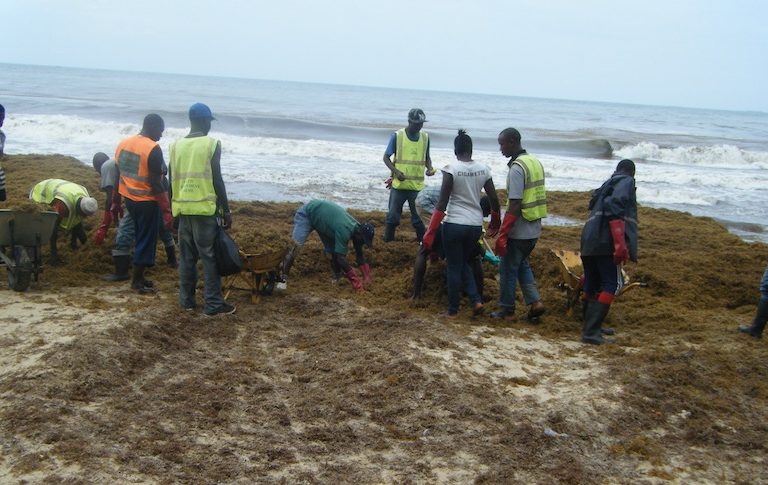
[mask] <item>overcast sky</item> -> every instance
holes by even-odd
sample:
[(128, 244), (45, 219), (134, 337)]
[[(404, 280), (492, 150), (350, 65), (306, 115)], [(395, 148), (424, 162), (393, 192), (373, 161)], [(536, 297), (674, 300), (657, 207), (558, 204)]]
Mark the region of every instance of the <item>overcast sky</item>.
[(0, 62), (196, 74), (540, 97), (741, 110), (768, 111), (768, 2), (761, 0), (648, 0), (644, 1), (588, 0), (423, 0), (419, 1), (333, 0), (325, 2), (306, 0), (218, 0), (0, 0), (0, 18), (3, 41)]

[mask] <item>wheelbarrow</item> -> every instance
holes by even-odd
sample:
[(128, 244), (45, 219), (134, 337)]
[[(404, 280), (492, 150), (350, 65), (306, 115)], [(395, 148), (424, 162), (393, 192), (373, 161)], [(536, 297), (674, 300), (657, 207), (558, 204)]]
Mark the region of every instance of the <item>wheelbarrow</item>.
[[(271, 295), (278, 279), (280, 268), (290, 248), (286, 247), (281, 249), (258, 254), (250, 254), (240, 251), (240, 255), (243, 262), (243, 268), (241, 272), (224, 278), (224, 297), (227, 298), (233, 289), (239, 289), (251, 292), (251, 303), (259, 303), (261, 295)], [(245, 284), (245, 287), (237, 287), (237, 283)]]
[(58, 216), (56, 212), (48, 211), (33, 213), (9, 209), (0, 209), (0, 253), (0, 257), (6, 266), (9, 286), (14, 291), (26, 291), (29, 287), (33, 278), (37, 282), (42, 266), (41, 244), (49, 241), (55, 227)]
[[(558, 259), (560, 263), (561, 281), (557, 287), (566, 292), (568, 315), (572, 315), (573, 309), (580, 300), (583, 285), (582, 280), (583, 270), (580, 252), (576, 251), (562, 250), (556, 250), (552, 249), (551, 251)], [(629, 277), (622, 267), (622, 277), (624, 283), (617, 296), (620, 296), (633, 289), (639, 287), (644, 287), (648, 284), (641, 282), (631, 282)]]

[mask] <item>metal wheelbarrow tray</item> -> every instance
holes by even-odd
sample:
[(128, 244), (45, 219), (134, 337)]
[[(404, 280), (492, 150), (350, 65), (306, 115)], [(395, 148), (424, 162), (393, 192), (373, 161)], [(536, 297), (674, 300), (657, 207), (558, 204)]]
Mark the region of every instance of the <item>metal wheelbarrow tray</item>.
[(0, 209), (0, 257), (5, 264), (7, 270), (9, 287), (15, 291), (24, 291), (28, 289), (33, 277), (36, 282), (42, 267), (41, 244), (49, 241), (55, 227), (58, 215), (54, 211), (34, 212), (28, 212), (10, 209)]
[[(289, 247), (260, 254), (247, 254), (241, 250), (240, 255), (243, 262), (243, 269), (240, 273), (226, 277), (224, 281), (225, 299), (228, 297), (232, 289), (251, 290), (251, 303), (258, 303), (261, 295), (270, 295), (273, 290), (279, 274), (280, 267), (289, 249)], [(239, 282), (244, 283), (247, 287), (239, 287), (234, 285)]]

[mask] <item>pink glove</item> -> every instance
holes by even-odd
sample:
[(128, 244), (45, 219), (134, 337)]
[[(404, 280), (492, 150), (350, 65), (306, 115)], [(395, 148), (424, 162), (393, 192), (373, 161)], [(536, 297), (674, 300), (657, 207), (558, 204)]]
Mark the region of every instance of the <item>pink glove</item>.
[(371, 284), (372, 280), (372, 276), (370, 266), (367, 262), (359, 267), (360, 271), (361, 271), (363, 276), (362, 283), (365, 288), (366, 288)]
[(352, 267), (345, 275), (351, 283), (356, 292), (362, 292), (364, 289), (363, 284)]

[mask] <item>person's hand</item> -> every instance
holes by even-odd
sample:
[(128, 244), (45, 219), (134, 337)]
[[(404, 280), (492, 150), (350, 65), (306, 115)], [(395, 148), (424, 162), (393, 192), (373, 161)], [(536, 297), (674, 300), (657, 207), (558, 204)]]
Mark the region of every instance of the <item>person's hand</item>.
[(495, 237), (499, 232), (500, 227), (501, 223), (500, 215), (498, 211), (491, 211), (490, 218), (490, 222), (487, 229), (487, 233), (488, 237)]
[(111, 206), (109, 211), (111, 214), (111, 221), (114, 221), (116, 227), (118, 225), (119, 221), (124, 215), (122, 204), (118, 203), (117, 204), (113, 202)]
[(626, 263), (629, 259), (629, 254), (625, 238), (625, 221), (622, 219), (614, 219), (609, 221), (609, 225), (614, 247), (613, 260), (616, 265), (620, 265)]
[(371, 266), (367, 263), (360, 265), (359, 268), (363, 276), (362, 282), (364, 288), (368, 288), (372, 282), (372, 275), (370, 267)]
[(392, 177), (388, 177), (384, 182), (387, 189), (391, 189), (392, 185)]
[(105, 238), (108, 230), (108, 225), (101, 224), (95, 233), (93, 241), (96, 246), (103, 244)]
[(445, 216), (445, 211), (435, 210), (432, 215), (429, 225), (422, 239), (422, 244), (426, 249), (431, 250), (434, 243), (434, 240), (441, 223)]
[(497, 238), (495, 245), (495, 252), (497, 256), (502, 257), (506, 255), (507, 251), (508, 239), (506, 233)]
[(360, 292), (364, 291), (363, 283), (357, 275), (354, 268), (350, 268), (350, 269), (345, 275), (352, 285), (356, 292)]
[(166, 231), (173, 232), (173, 219), (170, 202), (167, 191), (157, 195), (156, 200), (161, 211), (163, 222), (164, 227)]
[(394, 173), (398, 180), (401, 181), (405, 181), (406, 179), (406, 178), (403, 172), (399, 170), (396, 170)]
[(431, 176), (435, 175), (436, 171), (437, 170), (432, 167), (428, 167), (430, 168), (427, 168), (426, 173), (427, 176)]
[(232, 217), (230, 212), (225, 212), (223, 216), (223, 227), (225, 230), (229, 230), (231, 228), (232, 224)]

